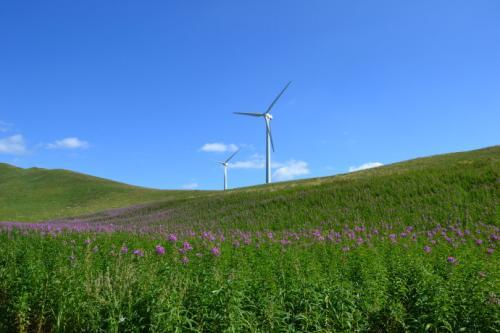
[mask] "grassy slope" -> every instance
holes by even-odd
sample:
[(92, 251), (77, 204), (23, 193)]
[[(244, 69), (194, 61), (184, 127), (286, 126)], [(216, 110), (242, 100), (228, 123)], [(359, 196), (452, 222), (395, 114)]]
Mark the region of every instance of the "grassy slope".
[[(401, 221), (406, 223), (447, 222), (482, 222), (498, 224), (500, 213), (498, 208), (500, 169), (500, 145), (474, 151), (442, 155), (412, 160), (374, 169), (337, 176), (312, 179), (239, 189), (226, 192), (159, 191), (138, 188), (66, 171), (31, 169), (23, 170), (2, 165), (0, 171), (0, 220), (35, 220), (88, 213), (104, 209), (160, 200), (154, 204), (124, 212), (132, 223), (149, 214), (167, 213), (155, 223), (170, 224), (198, 223), (201, 227), (214, 223), (221, 226), (237, 226), (245, 228), (250, 224), (258, 224), (277, 229), (326, 223), (341, 223), (355, 221), (377, 223), (385, 221)], [(116, 220), (123, 220), (123, 216), (116, 216)], [(111, 219), (105, 214), (104, 219)]]
[(0, 221), (12, 220), (23, 221), (32, 221), (85, 214), (107, 209), (155, 201), (196, 195), (196, 191), (166, 191), (154, 190), (132, 186), (104, 179), (64, 170), (51, 170), (36, 168), (25, 169), (17, 168), (7, 164), (0, 163)]
[(178, 198), (127, 211), (113, 218), (106, 214), (91, 219), (121, 223), (151, 223), (168, 225), (183, 224), (201, 228), (228, 227), (278, 229), (325, 224), (362, 223), (402, 222), (409, 224), (419, 224), (484, 222), (490, 224), (498, 224), (500, 220), (499, 200), (500, 194), (500, 145), (475, 151), (442, 155), (412, 160), (374, 169), (336, 176), (273, 184), (269, 186), (258, 186), (223, 192), (202, 193), (193, 198)]

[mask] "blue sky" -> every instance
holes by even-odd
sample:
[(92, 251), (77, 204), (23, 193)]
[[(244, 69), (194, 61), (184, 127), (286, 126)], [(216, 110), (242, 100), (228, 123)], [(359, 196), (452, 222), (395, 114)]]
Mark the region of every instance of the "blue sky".
[(216, 189), (222, 186), (222, 170), (212, 160), (224, 159), (235, 146), (242, 148), (229, 172), (229, 187), (262, 183), (265, 178), (263, 163), (265, 136), (264, 123), (259, 119), (235, 116), (231, 112), (263, 112), (288, 80), (294, 81), (274, 109), (273, 132), (276, 148), (273, 156), (275, 179), (313, 177), (343, 173), (367, 163), (384, 164), (426, 155), (479, 148), (500, 143), (500, 1), (490, 1), (207, 1), (100, 1), (2, 1), (0, 5), (0, 161), (26, 167), (64, 168), (147, 187)]

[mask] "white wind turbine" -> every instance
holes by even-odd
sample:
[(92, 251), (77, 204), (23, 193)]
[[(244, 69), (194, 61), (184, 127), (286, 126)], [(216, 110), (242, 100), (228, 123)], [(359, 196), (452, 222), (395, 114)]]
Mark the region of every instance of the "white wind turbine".
[(271, 130), (270, 122), (274, 117), (269, 113), (275, 104), (285, 91), (291, 83), (291, 81), (286, 84), (286, 85), (270, 105), (267, 110), (263, 113), (252, 113), (234, 112), (235, 114), (242, 115), (257, 117), (263, 117), (265, 121), (266, 125), (266, 183), (271, 183), (271, 146), (274, 153), (274, 145)]
[(224, 161), (215, 161), (220, 164), (224, 167), (224, 190), (227, 190), (227, 172), (228, 162), (240, 151), (238, 150), (234, 152), (229, 158)]

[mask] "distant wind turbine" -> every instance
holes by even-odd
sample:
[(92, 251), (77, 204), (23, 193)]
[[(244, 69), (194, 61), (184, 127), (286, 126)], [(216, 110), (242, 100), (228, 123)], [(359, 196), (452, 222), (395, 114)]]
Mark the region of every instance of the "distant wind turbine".
[(220, 164), (224, 167), (224, 190), (227, 190), (227, 172), (228, 162), (240, 151), (238, 150), (234, 152), (229, 158), (224, 161), (215, 161)]
[(266, 125), (266, 183), (271, 183), (271, 146), (274, 153), (274, 145), (271, 130), (270, 121), (274, 118), (270, 113), (271, 109), (273, 108), (275, 104), (285, 91), (291, 83), (291, 81), (286, 84), (286, 85), (278, 95), (269, 106), (265, 113), (252, 113), (234, 112), (235, 114), (242, 115), (257, 117), (263, 117), (265, 121)]

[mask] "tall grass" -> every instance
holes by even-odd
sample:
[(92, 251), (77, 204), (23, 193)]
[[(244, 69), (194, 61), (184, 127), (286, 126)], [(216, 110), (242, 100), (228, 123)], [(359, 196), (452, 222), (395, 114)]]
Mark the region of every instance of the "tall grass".
[(191, 231), (173, 235), (171, 231), (149, 234), (76, 232), (60, 230), (45, 231), (13, 228), (0, 233), (0, 331), (39, 332), (110, 332), (143, 331), (161, 332), (184, 331), (200, 332), (285, 331), (363, 332), (370, 331), (393, 332), (442, 331), (495, 332), (500, 324), (498, 316), (499, 304), (498, 228), (481, 224), (465, 229), (455, 226), (421, 229), (400, 224), (385, 224), (376, 229), (358, 225), (276, 232), (259, 230)]

